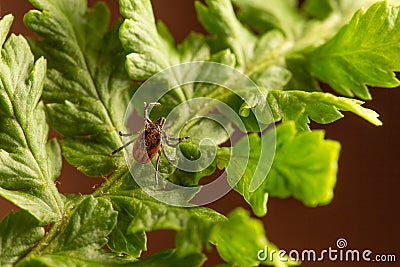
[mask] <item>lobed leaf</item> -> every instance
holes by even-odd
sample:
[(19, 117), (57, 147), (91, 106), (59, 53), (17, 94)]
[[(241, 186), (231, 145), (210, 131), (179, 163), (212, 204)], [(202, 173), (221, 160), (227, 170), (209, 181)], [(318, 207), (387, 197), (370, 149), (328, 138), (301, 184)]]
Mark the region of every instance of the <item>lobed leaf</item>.
[(270, 1), (266, 4), (264, 1), (260, 0), (240, 1), (242, 0), (233, 0), (234, 5), (238, 7), (238, 16), (240, 19), (259, 31), (264, 32), (273, 29), (278, 29), (291, 39), (293, 39), (299, 35), (306, 20), (301, 16), (297, 7), (299, 2), (296, 0), (274, 0)]
[(246, 64), (253, 58), (253, 50), (256, 45), (256, 36), (240, 23), (235, 14), (230, 0), (223, 0), (221, 1), (206, 1), (207, 6), (198, 1), (197, 1), (195, 6), (198, 14), (199, 20), (209, 33), (211, 33), (214, 37), (218, 39), (219, 43), (216, 49), (221, 50), (229, 47), (235, 55), (237, 60), (237, 66), (240, 68), (245, 68)]
[[(284, 84), (283, 89), (286, 90), (299, 90), (309, 92), (318, 92), (322, 91), (318, 82), (316, 78), (312, 74), (307, 60), (305, 56), (300, 54), (291, 55), (286, 57), (286, 67), (291, 74), (291, 78), (288, 83)], [(273, 89), (275, 88), (270, 88)]]
[[(141, 200), (136, 198), (122, 197), (112, 197), (111, 200), (113, 203), (114, 207), (120, 207), (116, 209), (122, 211), (124, 208), (129, 213), (131, 220), (126, 230), (128, 234), (133, 234), (162, 229), (172, 229), (178, 231), (176, 239), (178, 252), (182, 255), (194, 252), (200, 252), (203, 246), (208, 240), (209, 230), (216, 222), (220, 221), (223, 217), (215, 212), (204, 208), (179, 208), (170, 206), (157, 201)], [(195, 246), (193, 250), (187, 248)], [(191, 235), (186, 235), (189, 231)]]
[[(233, 157), (234, 163), (227, 168), (228, 180), (236, 180), (237, 173), (241, 173), (241, 168), (245, 167), (245, 172), (235, 188), (246, 200), (251, 206), (255, 214), (262, 217), (267, 213), (266, 204), (268, 196), (274, 196), (283, 198), (294, 197), (308, 206), (326, 205), (332, 200), (337, 171), (337, 164), (340, 148), (339, 143), (331, 140), (324, 140), (323, 131), (303, 132), (297, 133), (294, 122), (279, 125), (276, 129), (276, 147), (275, 154), (271, 151), (267, 144), (273, 144), (275, 137), (275, 131), (269, 131), (261, 137), (255, 134), (251, 134), (248, 138), (250, 145), (250, 158)], [(237, 155), (240, 155), (241, 143), (245, 141), (242, 139), (232, 148), (238, 150)], [(269, 162), (273, 162), (270, 169), (265, 169)], [(268, 147), (263, 151), (261, 147)], [(267, 145), (261, 146), (262, 142)]]
[(128, 72), (131, 78), (135, 80), (144, 80), (157, 73), (169, 67), (177, 64), (183, 62), (199, 60), (206, 60), (209, 56), (209, 49), (203, 37), (198, 34), (191, 34), (176, 48), (173, 38), (164, 24), (160, 22), (156, 24), (150, 0), (120, 0), (120, 6), (121, 14), (125, 19), (120, 29), (120, 37), (123, 47), (127, 51), (126, 66)]
[[(366, 86), (395, 87), (399, 84), (393, 72), (398, 70), (396, 53), (398, 49), (396, 39), (397, 33), (396, 28), (397, 15), (396, 8), (390, 6), (386, 3), (377, 3), (371, 7), (371, 12), (367, 12), (364, 17), (360, 11), (353, 19), (350, 25), (340, 29), (359, 7), (365, 8), (378, 1), (371, 0), (349, 1), (306, 1), (303, 8), (313, 14), (320, 12), (320, 20), (307, 19), (297, 13), (297, 2), (289, 0), (266, 5), (261, 0), (241, 1), (232, 1), (238, 7), (237, 12), (239, 18), (260, 32), (258, 36), (250, 32), (237, 18), (230, 0), (222, 1), (206, 1), (206, 5), (197, 2), (196, 6), (200, 21), (212, 37), (211, 47), (216, 51), (227, 48), (231, 49), (237, 58), (237, 66), (253, 79), (259, 85), (265, 87), (273, 85), (272, 89), (291, 89), (307, 91), (320, 91), (316, 78), (330, 85), (338, 92), (347, 96), (356, 96), (366, 99), (370, 99), (370, 95)], [(282, 77), (279, 84), (274, 84), (271, 70), (282, 69)], [(368, 23), (374, 20), (374, 15), (378, 18), (379, 23), (368, 29)], [(379, 13), (373, 15), (375, 6), (381, 6)], [(376, 45), (380, 46), (378, 50), (373, 51)]]
[[(252, 26), (261, 21), (265, 21), (264, 25), (258, 25), (263, 29), (257, 29), (262, 32), (257, 36), (249, 30), (236, 16), (231, 0), (225, 0), (221, 1), (206, 1), (206, 5), (196, 1), (196, 9), (201, 23), (210, 34), (211, 39), (210, 43), (213, 50), (218, 51), (229, 48), (236, 57), (236, 67), (247, 75), (258, 85), (272, 89), (282, 89), (287, 87), (289, 81), (300, 79), (299, 75), (293, 76), (292, 70), (285, 64), (285, 57), (294, 48), (293, 35), (302, 28), (302, 23), (299, 22), (300, 18), (286, 16), (285, 11), (293, 15), (295, 12), (293, 1), (277, 1), (269, 5), (265, 5), (262, 1), (255, 0), (249, 1), (233, 1), (238, 7), (238, 17), (249, 23)], [(288, 18), (293, 18), (293, 25), (289, 25)], [(305, 90), (311, 90), (308, 86), (300, 89)], [(290, 28), (296, 25), (296, 29)], [(307, 83), (307, 85), (312, 85), (312, 83)]]
[(286, 257), (286, 261), (281, 261), (277, 260), (278, 256), (273, 259), (269, 259), (267, 256), (265, 261), (261, 261), (258, 257), (260, 250), (265, 251), (278, 250), (275, 246), (267, 241), (263, 225), (261, 222), (249, 216), (248, 212), (241, 208), (237, 208), (228, 215), (228, 220), (217, 225), (212, 232), (212, 238), (218, 252), (223, 259), (231, 265), (227, 266), (259, 266), (259, 264), (264, 264), (282, 267), (297, 265), (299, 264), (290, 260)]
[[(228, 215), (228, 221), (217, 226), (213, 231), (212, 236), (219, 254), (227, 262), (231, 263), (236, 266), (259, 266), (259, 261), (257, 258), (257, 251), (264, 248), (267, 243), (262, 223), (254, 219), (251, 219), (246, 211), (242, 209), (236, 209)], [(251, 229), (251, 231), (247, 230)]]
[(141, 1), (121, 0), (120, 5), (121, 15), (126, 18), (120, 28), (120, 39), (124, 48), (128, 52), (126, 64), (129, 75), (134, 79), (139, 80), (143, 80), (148, 78), (154, 74), (178, 62), (178, 56), (173, 46), (172, 38), (164, 26), (157, 27), (150, 1), (149, 0)]
[[(117, 226), (114, 230), (110, 237), (110, 245), (112, 249), (118, 251), (134, 256), (138, 256), (141, 250), (146, 248), (144, 232), (162, 229), (172, 229), (177, 231), (177, 252), (181, 255), (197, 252), (201, 252), (201, 249), (208, 240), (209, 233), (204, 229), (209, 229), (216, 223), (225, 219), (222, 215), (210, 209), (197, 207), (189, 208), (176, 207), (160, 202), (143, 192), (138, 186), (134, 184), (131, 175), (121, 171), (117, 173), (119, 184), (106, 194), (103, 193), (105, 198), (111, 201), (115, 210), (119, 212), (119, 218)], [(192, 229), (191, 234), (194, 238), (181, 238), (181, 232), (186, 232)], [(188, 250), (186, 246), (196, 244), (196, 250)], [(190, 228), (194, 225), (202, 228), (195, 229)]]
[(396, 77), (394, 72), (400, 70), (400, 61), (399, 54), (400, 44), (399, 40), (400, 36), (399, 26), (400, 22), (399, 15), (399, 7), (390, 6), (387, 2), (378, 2), (370, 7), (367, 11), (359, 10), (353, 17), (350, 22), (346, 25), (331, 39), (323, 45), (311, 52), (309, 56), (310, 68), (316, 77), (324, 82), (329, 84), (333, 89), (339, 93), (347, 96), (351, 96), (355, 95), (363, 99), (372, 99), (367, 86), (386, 87), (392, 88), (400, 85), (399, 81)]
[[(117, 132), (124, 129), (124, 118), (133, 88), (125, 71), (123, 61), (125, 55), (118, 39), (118, 24), (107, 32), (110, 16), (108, 8), (100, 2), (88, 10), (86, 1), (77, 0), (69, 1), (67, 5), (65, 1), (57, 0), (53, 1), (35, 0), (32, 4), (43, 11), (31, 10), (26, 14), (24, 20), (27, 26), (42, 37), (43, 41), (30, 40), (36, 55), (43, 55), (48, 59), (49, 69), (44, 89), (43, 97), (46, 101), (50, 120), (54, 128), (65, 137), (62, 143), (65, 159), (89, 176), (105, 176), (109, 174), (124, 162), (122, 154), (111, 155), (111, 152), (123, 144)], [(96, 153), (86, 153), (96, 148)]]
[[(206, 243), (210, 242), (215, 245), (223, 258), (230, 263), (240, 266), (251, 266), (246, 265), (249, 261), (253, 262), (257, 255), (257, 251), (267, 246), (271, 249), (277, 249), (273, 244), (267, 244), (261, 222), (249, 218), (246, 212), (240, 210), (230, 216), (229, 220), (212, 210), (205, 208), (185, 208), (175, 207), (159, 202), (147, 195), (134, 184), (130, 182), (131, 176), (121, 171), (118, 175), (118, 185), (107, 192), (102, 191), (100, 197), (111, 201), (115, 210), (119, 212), (118, 224), (111, 235), (109, 244), (112, 250), (133, 256), (140, 252), (138, 248), (145, 248), (144, 232), (160, 229), (172, 229), (176, 231), (176, 251), (161, 252), (132, 264), (132, 266), (169, 266), (173, 264), (180, 266), (197, 266), (204, 260), (200, 253)], [(269, 265), (286, 266), (281, 263), (267, 260), (265, 263)], [(111, 180), (106, 182), (112, 184), (114, 178), (110, 176)], [(194, 261), (183, 263), (186, 258)], [(295, 264), (288, 261), (289, 266)], [(242, 254), (237, 252), (247, 250)], [(240, 234), (242, 230), (245, 234)], [(240, 245), (241, 249), (237, 250)]]
[(379, 126), (383, 123), (378, 119), (379, 115), (375, 111), (362, 107), (363, 102), (358, 100), (347, 98), (334, 96), (328, 93), (314, 92), (309, 93), (301, 91), (286, 91), (272, 90), (267, 92), (267, 100), (274, 116), (275, 121), (294, 121), (298, 130), (309, 130), (309, 118), (318, 123), (324, 124), (331, 123), (343, 117), (343, 114), (339, 111), (349, 111), (363, 118), (373, 124)]
[[(1, 50), (0, 73), (0, 189), (0, 195), (35, 216), (42, 225), (52, 222), (61, 218), (63, 213), (63, 204), (54, 182), (60, 173), (61, 163), (60, 148), (55, 140), (48, 141), (48, 127), (43, 103), (39, 101), (42, 91), (46, 70), (46, 61), (41, 57), (35, 62), (27, 41), (21, 36), (16, 36), (12, 34), (5, 42)], [(7, 15), (0, 22), (0, 31), (6, 35), (12, 23), (12, 15)]]
[[(233, 108), (238, 110), (241, 109), (242, 114), (246, 114), (253, 110), (259, 106), (263, 106), (267, 102), (273, 118), (268, 117), (260, 118), (262, 122), (267, 124), (273, 121), (293, 121), (298, 130), (310, 130), (309, 125), (310, 119), (318, 123), (324, 124), (331, 123), (343, 117), (343, 114), (339, 111), (349, 111), (363, 118), (373, 124), (379, 126), (383, 123), (378, 119), (379, 115), (374, 111), (370, 109), (362, 107), (363, 102), (355, 99), (341, 97), (337, 97), (329, 93), (315, 92), (306, 92), (293, 90), (289, 91), (273, 90), (267, 90), (255, 88), (242, 89), (247, 99), (251, 99), (245, 105), (241, 99), (236, 101)], [(227, 103), (232, 103), (230, 94), (220, 96), (221, 100)], [(247, 122), (254, 124), (257, 122)]]
[(324, 140), (324, 132), (319, 130), (309, 132), (297, 133), (293, 124), (288, 124), (282, 126), (277, 132), (277, 150), (271, 170), (266, 180), (265, 189), (271, 196), (286, 197), (292, 196), (309, 206), (326, 205), (333, 199), (333, 190), (336, 180), (338, 156), (339, 158), (340, 145), (337, 141), (329, 140)]
[(160, 266), (167, 267), (185, 267), (189, 265), (192, 267), (202, 266), (202, 263), (204, 263), (205, 259), (204, 255), (199, 253), (195, 253), (184, 256), (177, 255), (175, 251), (171, 249), (160, 251), (147, 258), (134, 263), (129, 265), (133, 267), (156, 267)]
[(111, 203), (103, 199), (95, 199), (91, 196), (85, 198), (72, 213), (69, 218), (61, 228), (61, 232), (37, 255), (32, 254), (22, 260), (19, 266), (40, 266), (44, 265), (49, 266), (108, 266), (115, 264), (131, 262), (133, 259), (128, 257), (124, 259), (119, 257), (112, 253), (101, 248), (108, 242), (106, 238), (110, 233), (116, 224), (117, 214), (112, 208)]
[[(259, 86), (274, 90), (289, 89), (294, 89), (308, 91), (321, 91), (315, 79), (308, 70), (308, 61), (298, 59), (305, 57), (295, 52), (311, 45), (315, 45), (313, 37), (307, 35), (303, 40), (301, 37), (307, 21), (297, 13), (296, 1), (276, 1), (267, 5), (258, 0), (244, 1), (231, 1), (238, 7), (236, 16), (230, 0), (222, 1), (206, 1), (207, 6), (198, 2), (196, 6), (199, 20), (211, 35), (211, 48), (216, 51), (228, 48), (233, 52), (237, 59), (236, 67), (245, 73)], [(238, 18), (242, 20), (260, 32), (257, 36), (249, 30)], [(321, 39), (320, 33), (325, 31), (318, 28), (315, 37)]]
[(141, 230), (133, 232), (129, 231), (129, 228), (132, 222), (138, 214), (132, 213), (134, 210), (129, 207), (130, 202), (125, 199), (121, 199), (115, 200), (112, 199), (113, 207), (118, 213), (118, 218), (116, 227), (114, 228), (109, 237), (108, 245), (114, 252), (126, 254), (136, 258), (140, 256), (143, 250), (147, 250), (147, 245), (146, 247), (147, 240), (145, 232)]
[(31, 250), (44, 235), (44, 229), (38, 226), (38, 221), (28, 213), (24, 211), (20, 211), (16, 213), (11, 212), (0, 222), (0, 238), (1, 242), (0, 251), (0, 265), (6, 267), (15, 265), (21, 257)]
[[(343, 22), (347, 22), (356, 11), (361, 8), (367, 8), (374, 3), (380, 1), (374, 0), (321, 0), (305, 0), (302, 6), (303, 10), (313, 17), (319, 19), (317, 20), (329, 19), (329, 17), (340, 16)], [(394, 4), (398, 0), (389, 0), (387, 1)]]
[(128, 259), (128, 257), (120, 257), (106, 250), (95, 250), (91, 248), (84, 248), (78, 251), (70, 251), (63, 253), (59, 253), (51, 255), (45, 254), (29, 260), (21, 262), (18, 266), (21, 267), (40, 267), (44, 266), (53, 267), (75, 267), (82, 266), (93, 267), (100, 266), (104, 267), (115, 266), (130, 266), (130, 263), (135, 259)]

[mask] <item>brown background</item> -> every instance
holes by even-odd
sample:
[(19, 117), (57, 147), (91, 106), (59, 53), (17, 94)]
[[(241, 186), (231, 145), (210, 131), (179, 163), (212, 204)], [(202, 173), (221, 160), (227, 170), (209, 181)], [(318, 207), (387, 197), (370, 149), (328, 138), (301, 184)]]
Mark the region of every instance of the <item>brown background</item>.
[[(347, 238), (348, 248), (363, 250), (367, 248), (376, 253), (396, 254), (398, 263), (365, 263), (333, 262), (305, 263), (301, 266), (399, 266), (400, 258), (400, 227), (398, 200), (400, 181), (399, 139), (400, 93), (399, 89), (372, 89), (373, 100), (365, 105), (380, 112), (384, 127), (376, 127), (349, 113), (345, 113), (345, 118), (328, 126), (313, 125), (314, 128), (324, 128), (328, 138), (339, 140), (342, 145), (337, 185), (335, 191), (335, 197), (330, 205), (316, 208), (308, 208), (293, 199), (270, 199), (268, 204), (269, 212), (263, 220), (269, 239), (288, 251), (292, 249), (309, 249), (322, 250), (330, 246), (334, 248), (338, 238)], [(177, 40), (181, 41), (190, 30), (203, 31), (197, 22), (192, 1), (184, 0), (153, 0), (156, 16), (167, 24)], [(85, 177), (65, 162), (59, 188), (63, 193), (91, 193), (93, 185), (100, 183), (103, 180)], [(26, 0), (13, 1), (7, 0), (0, 0), (1, 14), (13, 13), (15, 17), (12, 32), (33, 35), (23, 26), (22, 15), (32, 7)], [(148, 255), (159, 249), (173, 246), (174, 234), (168, 231), (158, 231), (149, 234), (149, 251), (143, 255)], [(233, 192), (209, 206), (225, 214), (239, 205), (249, 208), (238, 194)], [(4, 217), (14, 206), (0, 198), (0, 218)], [(206, 266), (212, 266), (221, 261), (214, 251), (210, 251)], [(109, 0), (114, 20), (118, 17), (117, 0)]]

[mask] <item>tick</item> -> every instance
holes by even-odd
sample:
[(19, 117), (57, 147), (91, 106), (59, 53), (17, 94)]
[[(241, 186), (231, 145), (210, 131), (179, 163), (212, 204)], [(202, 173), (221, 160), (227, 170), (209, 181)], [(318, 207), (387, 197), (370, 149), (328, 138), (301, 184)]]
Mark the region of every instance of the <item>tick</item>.
[[(158, 176), (161, 153), (162, 152), (168, 161), (172, 162), (176, 160), (176, 159), (169, 156), (166, 152), (163, 144), (163, 140), (165, 140), (166, 144), (171, 147), (176, 147), (180, 143), (189, 138), (189, 136), (181, 137), (169, 137), (163, 129), (165, 122), (165, 118), (163, 117), (159, 118), (155, 123), (148, 117), (148, 108), (159, 105), (161, 104), (157, 102), (149, 103), (144, 102), (144, 115), (145, 125), (144, 129), (140, 132), (138, 137), (132, 140), (131, 140), (112, 152), (112, 156), (117, 153), (134, 142), (132, 151), (134, 159), (140, 164), (145, 164), (149, 162), (158, 154), (156, 163), (155, 182), (158, 187)], [(126, 134), (119, 132), (119, 136), (131, 136), (135, 134)]]

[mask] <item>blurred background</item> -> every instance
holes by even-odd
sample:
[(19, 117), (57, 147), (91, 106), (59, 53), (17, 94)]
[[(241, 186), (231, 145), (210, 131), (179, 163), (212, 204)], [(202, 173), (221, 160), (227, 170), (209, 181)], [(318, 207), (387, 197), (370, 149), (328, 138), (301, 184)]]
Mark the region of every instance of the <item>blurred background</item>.
[[(326, 126), (312, 124), (312, 128), (325, 129), (327, 138), (340, 141), (342, 148), (340, 156), (338, 177), (334, 200), (327, 207), (307, 208), (294, 199), (282, 199), (270, 198), (268, 204), (268, 214), (262, 219), (269, 239), (285, 251), (308, 249), (320, 251), (329, 247), (336, 248), (336, 239), (345, 238), (348, 244), (347, 248), (360, 250), (369, 249), (375, 254), (396, 254), (397, 263), (359, 262), (305, 262), (301, 266), (399, 266), (400, 258), (400, 221), (399, 217), (400, 163), (400, 119), (400, 89), (383, 89), (373, 88), (372, 93), (373, 99), (364, 105), (375, 110), (381, 115), (384, 126), (376, 127), (349, 113), (345, 113), (345, 117), (337, 122)], [(191, 31), (204, 32), (197, 20), (192, 0), (152, 0), (157, 19), (164, 21), (179, 43)], [(59, 188), (64, 193), (90, 193), (96, 185), (102, 183), (102, 179), (89, 178), (79, 173), (75, 168), (64, 162)], [(0, 0), (0, 8), (1, 16), (12, 12), (15, 18), (11, 32), (34, 36), (22, 23), (23, 14), (33, 7), (25, 0), (12, 1), (8, 0)], [(174, 231), (157, 231), (148, 234), (148, 250), (143, 255), (149, 255), (160, 249), (174, 246)], [(220, 200), (208, 206), (226, 215), (238, 205), (250, 210), (241, 196), (232, 191)], [(0, 199), (0, 220), (10, 211), (18, 209), (5, 200)], [(207, 252), (209, 259), (204, 266), (213, 266), (222, 262), (215, 251)], [(118, 0), (108, 0), (114, 22), (119, 17)], [(97, 1), (89, 1), (90, 6)]]

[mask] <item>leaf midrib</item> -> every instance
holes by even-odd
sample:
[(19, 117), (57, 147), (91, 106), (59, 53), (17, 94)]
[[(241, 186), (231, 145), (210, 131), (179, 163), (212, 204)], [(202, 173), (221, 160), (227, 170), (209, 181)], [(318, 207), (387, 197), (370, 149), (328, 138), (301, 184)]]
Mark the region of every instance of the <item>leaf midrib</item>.
[[(13, 98), (11, 98), (8, 90), (4, 90), (6, 93), (8, 98), (12, 104), (12, 108), (13, 118), (17, 123), (22, 131), (25, 144), (35, 161), (34, 161), (40, 172), (40, 176), (44, 181), (46, 185), (46, 189), (45, 190), (50, 192), (50, 195), (58, 209), (56, 210), (57, 212), (58, 218), (62, 218), (63, 210), (62, 200), (51, 178), (46, 175), (45, 174), (44, 166), (41, 165), (33, 148), (28, 140), (26, 130), (22, 125), (20, 121), (21, 117), (15, 110), (16, 103)], [(26, 117), (27, 123), (31, 117)], [(32, 113), (29, 115), (31, 116), (34, 114)], [(54, 209), (50, 207), (51, 210), (55, 210)], [(34, 111), (37, 109), (35, 107)]]
[[(390, 47), (391, 46), (395, 46), (399, 47), (400, 46), (398, 41), (392, 41), (387, 43), (376, 46), (369, 47), (365, 47), (362, 49), (342, 50), (340, 50), (344, 52), (328, 53), (322, 53), (322, 55), (315, 56), (315, 58), (329, 58), (342, 57), (357, 54), (362, 54), (366, 55), (372, 53), (380, 56), (384, 56), (386, 55), (382, 55), (380, 48)], [(359, 46), (360, 48), (363, 46)]]

